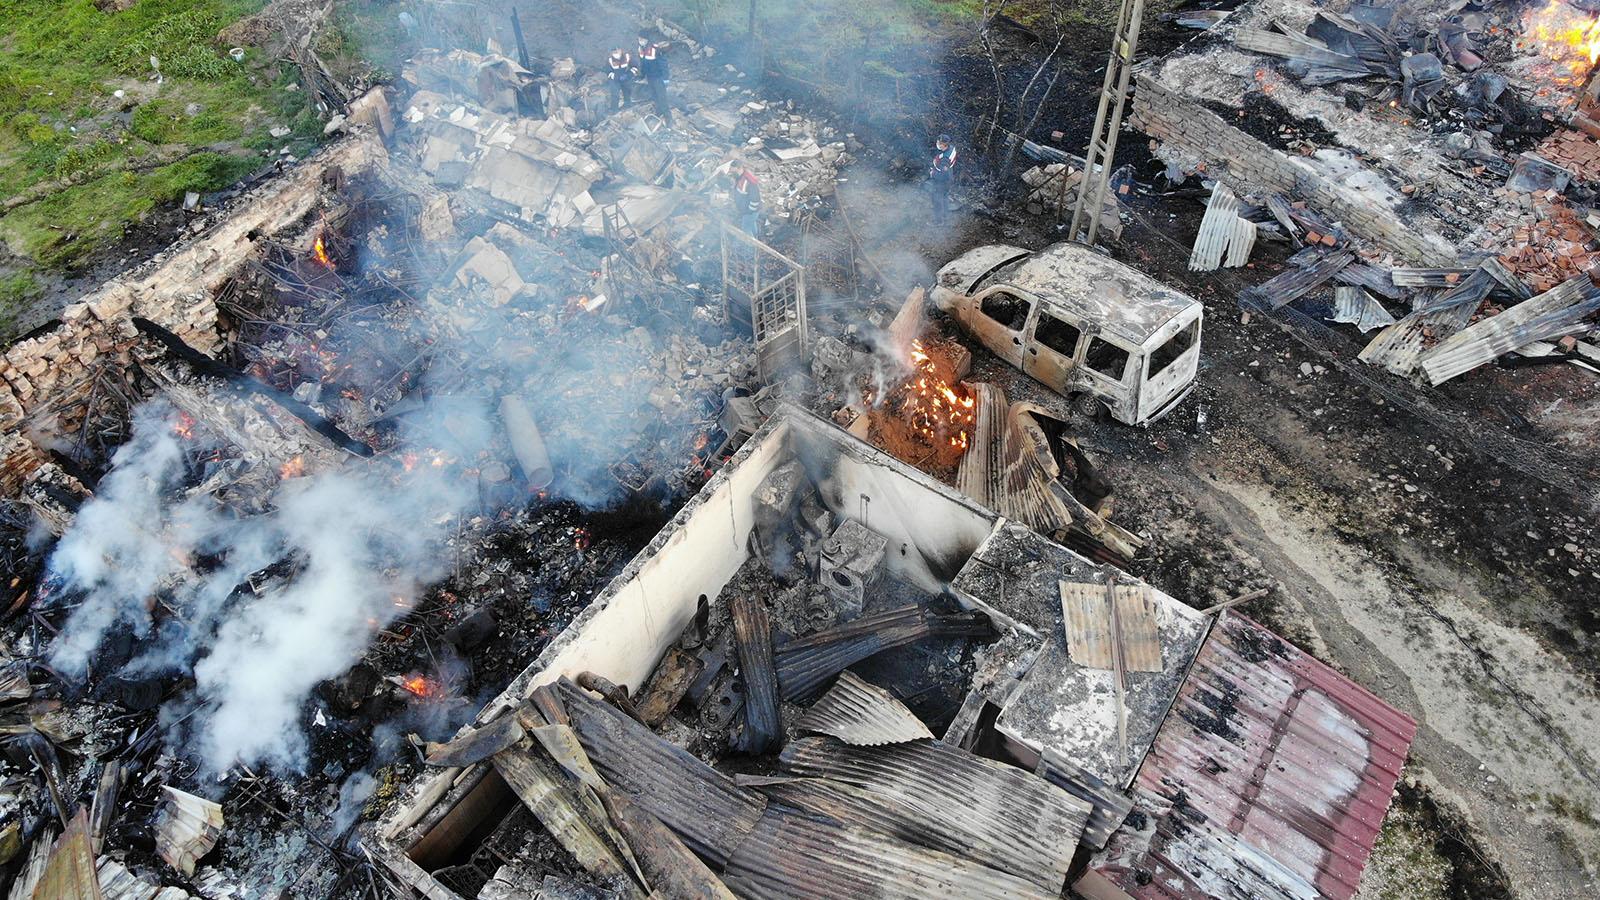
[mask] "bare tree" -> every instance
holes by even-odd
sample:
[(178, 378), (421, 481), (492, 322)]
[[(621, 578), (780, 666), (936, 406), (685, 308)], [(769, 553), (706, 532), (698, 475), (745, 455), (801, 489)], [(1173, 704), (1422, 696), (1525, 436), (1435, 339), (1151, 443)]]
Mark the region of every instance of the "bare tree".
[(991, 148), (997, 130), (1007, 132), (1008, 147), (997, 173), (1003, 181), (1010, 173), (1022, 140), (1035, 128), (1042, 117), (1055, 88), (1066, 68), (1065, 44), (1071, 31), (1067, 8), (1063, 0), (1050, 0), (1045, 21), (1048, 31), (1039, 38), (1049, 45), (1049, 50), (1037, 63), (1020, 93), (1013, 99), (1006, 97), (1004, 67), (994, 35), (994, 30), (1009, 0), (984, 0), (978, 40), (990, 64), (995, 83), (995, 98), (985, 142), (985, 151)]

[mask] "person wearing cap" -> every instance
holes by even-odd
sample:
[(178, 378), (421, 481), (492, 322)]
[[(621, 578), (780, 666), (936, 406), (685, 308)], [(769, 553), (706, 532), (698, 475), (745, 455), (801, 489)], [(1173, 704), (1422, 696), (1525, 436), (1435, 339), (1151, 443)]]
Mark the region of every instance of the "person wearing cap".
[(641, 31), (638, 36), (638, 58), (640, 73), (648, 85), (657, 113), (670, 125), (672, 121), (671, 109), (668, 101), (667, 90), (669, 82), (669, 69), (663, 46), (653, 42), (646, 31)]
[(942, 224), (947, 220), (949, 209), (949, 193), (954, 180), (958, 152), (948, 134), (940, 134), (936, 142), (936, 153), (929, 170), (929, 187), (932, 200), (933, 221), (937, 224)]
[(630, 86), (633, 80), (634, 74), (631, 55), (623, 48), (613, 48), (608, 57), (608, 90), (610, 94), (613, 112), (620, 110), (630, 102)]

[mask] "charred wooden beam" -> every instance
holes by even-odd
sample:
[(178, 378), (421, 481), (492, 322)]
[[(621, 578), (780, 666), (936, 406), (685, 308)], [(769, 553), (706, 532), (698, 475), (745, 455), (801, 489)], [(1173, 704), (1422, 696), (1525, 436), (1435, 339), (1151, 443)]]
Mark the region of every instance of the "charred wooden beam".
[(759, 820), (766, 803), (757, 793), (743, 789), (683, 748), (677, 747), (613, 707), (593, 697), (567, 679), (557, 682), (561, 701), (588, 758), (611, 788), (624, 793), (674, 831), (690, 848), (715, 866), (723, 866)]
[(448, 767), (462, 767), (474, 764), (514, 745), (524, 737), (524, 731), (516, 715), (507, 714), (486, 725), (474, 729), (448, 742), (428, 744), (426, 762), (430, 765)]
[(341, 449), (361, 457), (371, 457), (376, 453), (371, 447), (345, 433), (329, 419), (299, 400), (196, 350), (175, 334), (151, 320), (136, 316), (131, 320), (139, 332), (158, 342), (172, 354), (201, 374), (219, 379), (238, 392), (258, 395), (271, 400), (299, 419), (309, 428), (322, 436)]
[(700, 658), (675, 647), (670, 648), (654, 673), (650, 682), (642, 693), (637, 707), (645, 724), (652, 728), (659, 727), (683, 698), (705, 665)]
[(578, 685), (601, 695), (605, 701), (638, 722), (643, 723), (643, 718), (629, 696), (627, 689), (595, 673), (586, 671), (578, 675), (576, 680)]
[(642, 898), (647, 894), (635, 883), (631, 862), (585, 814), (576, 787), (555, 764), (531, 752), (509, 749), (496, 754), (492, 759), (495, 769), (552, 836), (588, 871), (623, 889), (625, 896)]
[(739, 594), (733, 598), (730, 608), (744, 687), (744, 726), (732, 745), (736, 751), (756, 755), (766, 752), (781, 739), (782, 725), (778, 702), (778, 682), (774, 664), (770, 621), (765, 604), (760, 598)]
[(605, 790), (599, 794), (611, 819), (627, 842), (652, 891), (653, 896), (667, 897), (702, 898), (706, 900), (733, 900), (734, 896), (717, 876), (668, 828), (656, 817), (617, 791)]

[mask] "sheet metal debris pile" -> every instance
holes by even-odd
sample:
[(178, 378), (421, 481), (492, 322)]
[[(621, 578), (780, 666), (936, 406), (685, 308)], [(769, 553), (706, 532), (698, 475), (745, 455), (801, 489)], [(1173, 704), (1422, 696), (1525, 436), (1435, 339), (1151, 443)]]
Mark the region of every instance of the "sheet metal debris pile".
[[(636, 695), (589, 671), (530, 670), (528, 688), (504, 695), (495, 715), (435, 750), (430, 761), (462, 774), (435, 778), (443, 788), (492, 770), (522, 805), (490, 817), (528, 811), (580, 868), (567, 883), (611, 896), (806, 897), (1047, 897), (1113, 885), (1130, 896), (1350, 897), (1416, 726), (1400, 714), (1246, 619), (1224, 612), (1219, 621), (1013, 523), (981, 513), (988, 535), (953, 563), (960, 570), (940, 592), (918, 588), (899, 565), (872, 552), (865, 607), (842, 606), (823, 566), (831, 540), (878, 546), (861, 520), (839, 513), (826, 473), (869, 464), (872, 486), (913, 505), (920, 491), (960, 505), (960, 496), (878, 456), (837, 463), (813, 445), (806, 465), (778, 460), (757, 480), (741, 474), (737, 460), (719, 479), (743, 480), (754, 510), (752, 551), (714, 598), (704, 597)], [(423, 804), (398, 815), (386, 834), (409, 833), (390, 863), (417, 887), (494, 900), (548, 888), (551, 871), (528, 844), (499, 867), (445, 863), (431, 848), (482, 827), (447, 810), (488, 809), (463, 799), (428, 810), (433, 788), (422, 788)], [(1249, 779), (1271, 771), (1248, 816), (1232, 816), (1226, 779)], [(696, 512), (641, 564), (666, 565), (695, 541)], [(580, 631), (562, 652), (570, 665), (592, 646)], [(791, 409), (785, 421), (796, 430), (829, 428)], [(761, 455), (777, 440), (766, 428), (751, 441)], [(1169, 813), (1186, 790), (1183, 818)], [(408, 832), (417, 817), (437, 824)], [(927, 521), (910, 534), (940, 531)], [(1203, 739), (1200, 750), (1173, 749)]]

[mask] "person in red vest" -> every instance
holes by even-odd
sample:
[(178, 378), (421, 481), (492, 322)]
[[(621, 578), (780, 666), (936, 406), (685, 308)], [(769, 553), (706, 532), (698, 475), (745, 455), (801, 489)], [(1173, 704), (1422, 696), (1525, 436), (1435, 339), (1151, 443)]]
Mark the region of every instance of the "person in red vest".
[(672, 122), (672, 115), (667, 93), (670, 75), (663, 45), (653, 42), (647, 32), (641, 31), (638, 36), (638, 59), (640, 72), (649, 88), (657, 112), (669, 126)]
[(742, 229), (753, 237), (758, 237), (761, 203), (760, 182), (756, 175), (740, 160), (732, 162), (733, 184), (732, 192), (734, 209), (738, 215)]
[(954, 180), (958, 154), (949, 135), (941, 133), (936, 140), (936, 152), (929, 170), (929, 184), (932, 201), (933, 222), (941, 224), (947, 220), (949, 211), (949, 193)]
[(630, 86), (633, 82), (634, 74), (632, 59), (629, 53), (621, 48), (614, 48), (608, 56), (608, 90), (611, 96), (612, 110), (617, 111), (630, 102)]

